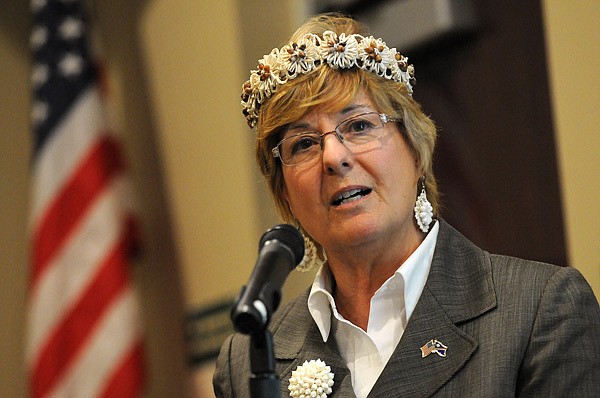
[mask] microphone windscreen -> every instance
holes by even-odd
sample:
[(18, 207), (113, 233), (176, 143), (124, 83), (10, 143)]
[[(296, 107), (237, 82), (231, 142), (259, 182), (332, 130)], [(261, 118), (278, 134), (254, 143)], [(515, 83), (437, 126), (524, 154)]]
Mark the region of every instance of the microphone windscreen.
[(297, 266), (301, 261), (304, 256), (304, 241), (301, 232), (293, 226), (288, 224), (279, 224), (268, 230), (261, 238), (259, 244), (259, 250), (263, 247), (266, 242), (272, 240), (277, 240), (288, 247), (294, 255), (294, 266)]

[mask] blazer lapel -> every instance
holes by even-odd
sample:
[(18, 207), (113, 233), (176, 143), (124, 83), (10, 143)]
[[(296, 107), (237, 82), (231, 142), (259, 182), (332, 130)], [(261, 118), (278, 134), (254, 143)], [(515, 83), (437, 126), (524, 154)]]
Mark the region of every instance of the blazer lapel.
[(333, 335), (324, 343), (322, 337), (307, 308), (307, 302), (308, 292), (299, 298), (281, 319), (286, 319), (274, 327), (274, 354), (277, 361), (277, 374), (281, 381), (282, 396), (287, 396), (289, 382), (293, 370), (307, 361), (319, 359), (324, 361), (334, 375), (334, 384), (332, 388), (332, 393), (327, 397), (355, 397), (352, 386), (350, 373), (343, 359), (339, 353)]
[[(426, 397), (430, 396), (455, 374), (462, 367), (477, 348), (477, 342), (467, 335), (459, 330), (446, 315), (429, 290), (425, 289), (398, 346), (368, 397), (388, 397), (397, 396)], [(447, 347), (446, 356), (442, 357), (434, 352), (423, 358), (420, 348), (431, 340), (437, 340)]]
[[(478, 316), (495, 307), (496, 303), (488, 255), (474, 245), (443, 221), (440, 221), (440, 229), (431, 268), (426, 285), (399, 344), (369, 395), (370, 398), (395, 396), (430, 397), (457, 372), (462, 368), (476, 350), (479, 342), (459, 328), (458, 324)], [(432, 339), (437, 340), (447, 347), (445, 357), (432, 353), (423, 358), (420, 348)]]

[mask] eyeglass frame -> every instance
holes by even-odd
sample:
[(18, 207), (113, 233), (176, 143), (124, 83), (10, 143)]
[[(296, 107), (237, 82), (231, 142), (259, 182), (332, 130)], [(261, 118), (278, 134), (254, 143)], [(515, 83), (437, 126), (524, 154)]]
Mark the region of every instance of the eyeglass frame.
[[(283, 142), (291, 138), (307, 134), (316, 134), (319, 138), (319, 145), (322, 153), (324, 142), (324, 137), (334, 133), (339, 142), (346, 146), (344, 142), (344, 138), (338, 130), (340, 126), (351, 120), (365, 115), (376, 114), (378, 115), (382, 123), (382, 130), (388, 122), (397, 122), (401, 121), (401, 118), (393, 118), (384, 113), (372, 112), (365, 112), (350, 117), (342, 121), (331, 131), (323, 133), (319, 133), (318, 131), (308, 131), (295, 134), (284, 138), (276, 145), (271, 150), (273, 157), (279, 159), (282, 165), (290, 167), (306, 163), (306, 161), (292, 164), (286, 164), (283, 160), (280, 149)], [(362, 144), (370, 143), (379, 137), (375, 137), (372, 139)]]

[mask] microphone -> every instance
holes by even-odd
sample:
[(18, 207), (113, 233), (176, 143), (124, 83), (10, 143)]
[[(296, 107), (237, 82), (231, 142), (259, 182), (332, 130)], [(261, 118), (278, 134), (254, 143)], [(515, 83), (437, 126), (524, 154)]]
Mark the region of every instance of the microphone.
[(247, 285), (242, 288), (239, 296), (231, 312), (231, 319), (237, 331), (245, 334), (249, 334), (262, 331), (267, 327), (272, 313), (278, 308), (281, 298), (281, 289), (288, 275), (301, 261), (304, 255), (304, 243), (303, 238), (299, 230), (289, 224), (279, 224), (268, 230), (261, 238), (259, 242), (259, 251), (257, 260)]

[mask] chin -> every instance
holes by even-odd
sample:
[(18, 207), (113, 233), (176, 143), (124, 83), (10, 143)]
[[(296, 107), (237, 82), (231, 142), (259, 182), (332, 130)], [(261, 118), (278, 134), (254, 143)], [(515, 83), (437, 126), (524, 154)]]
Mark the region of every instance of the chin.
[(375, 223), (373, 222), (366, 222), (363, 220), (349, 220), (349, 221), (340, 226), (336, 229), (337, 231), (336, 235), (338, 239), (352, 245), (359, 245), (377, 237), (383, 228)]

